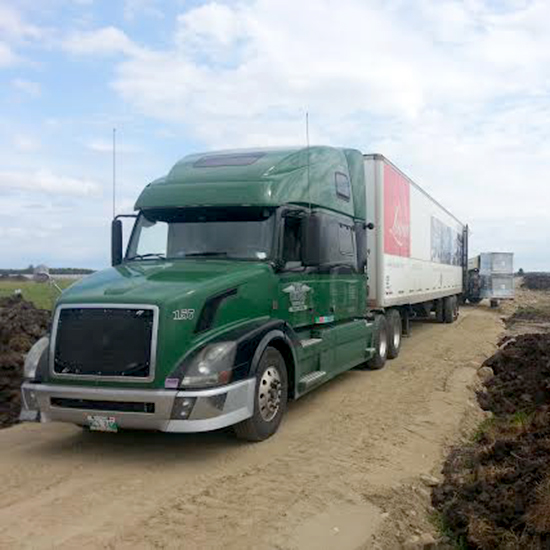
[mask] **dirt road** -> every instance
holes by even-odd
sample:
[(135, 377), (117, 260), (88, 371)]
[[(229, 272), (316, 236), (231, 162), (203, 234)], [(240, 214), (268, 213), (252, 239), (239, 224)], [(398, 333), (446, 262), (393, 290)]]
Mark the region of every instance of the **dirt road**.
[(458, 322), (449, 326), (432, 323), (413, 324), (413, 337), (405, 341), (400, 357), (378, 372), (351, 371), (292, 405), (277, 436), (257, 445), (236, 441), (229, 432), (195, 435), (144, 433), (94, 434), (65, 424), (19, 425), (0, 432), (0, 548), (130, 548), (143, 547), (199, 549), (253, 549), (390, 548), (407, 532), (407, 519), (428, 496), (425, 489), (414, 490), (420, 475), (438, 471), (446, 444), (456, 438), (466, 413), (474, 407), (472, 386), (478, 365), (491, 353), (502, 326), (498, 312), (483, 307), (463, 308)]

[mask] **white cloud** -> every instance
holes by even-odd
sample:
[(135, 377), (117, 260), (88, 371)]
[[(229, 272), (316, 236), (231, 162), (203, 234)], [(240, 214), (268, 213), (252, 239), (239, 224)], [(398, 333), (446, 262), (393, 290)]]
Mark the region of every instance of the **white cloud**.
[(149, 18), (162, 19), (164, 18), (164, 14), (159, 4), (158, 0), (124, 0), (123, 13), (125, 20), (131, 22), (139, 18)]
[(13, 139), (13, 143), (16, 150), (20, 152), (27, 153), (37, 151), (40, 147), (40, 142), (34, 137), (28, 135), (20, 134), (15, 134)]
[[(113, 154), (113, 144), (112, 140), (99, 139), (95, 139), (86, 143), (86, 146), (91, 150), (98, 153), (104, 153)], [(116, 145), (116, 150), (117, 154), (135, 153), (141, 150), (135, 145), (122, 142), (122, 144), (119, 136)]]
[(5, 67), (13, 65), (18, 61), (18, 57), (9, 46), (5, 43), (0, 42), (0, 67)]
[(37, 97), (41, 95), (41, 85), (37, 82), (26, 79), (16, 78), (11, 81), (12, 86), (18, 91), (26, 94), (33, 97)]
[(114, 27), (107, 27), (94, 31), (76, 32), (71, 34), (64, 42), (63, 47), (69, 52), (73, 54), (85, 54), (108, 55), (118, 54), (135, 55), (139, 54), (140, 48), (129, 39), (124, 32)]
[(6, 39), (20, 40), (29, 39), (37, 39), (43, 36), (43, 29), (24, 20), (18, 10), (6, 4), (0, 4), (0, 36)]
[(36, 171), (28, 172), (0, 171), (0, 193), (18, 191), (53, 194), (57, 197), (64, 196), (94, 196), (100, 193), (101, 187), (98, 183), (89, 180), (57, 175), (46, 169), (41, 169)]
[(40, 39), (45, 35), (45, 30), (24, 20), (18, 10), (13, 7), (0, 3), (0, 68), (5, 67), (12, 66), (21, 62), (22, 58), (17, 52), (18, 47)]

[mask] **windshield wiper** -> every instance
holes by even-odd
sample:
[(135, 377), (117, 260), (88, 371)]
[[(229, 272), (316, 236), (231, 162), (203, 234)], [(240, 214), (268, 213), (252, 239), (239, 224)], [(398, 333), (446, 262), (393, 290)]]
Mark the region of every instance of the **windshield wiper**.
[(127, 258), (127, 260), (138, 260), (150, 258), (156, 258), (164, 260), (166, 260), (166, 256), (162, 254), (158, 253), (147, 253), (145, 254), (137, 254), (131, 257)]
[(185, 257), (198, 256), (227, 256), (227, 252), (217, 251), (205, 251), (203, 252), (196, 252), (185, 254), (184, 258)]

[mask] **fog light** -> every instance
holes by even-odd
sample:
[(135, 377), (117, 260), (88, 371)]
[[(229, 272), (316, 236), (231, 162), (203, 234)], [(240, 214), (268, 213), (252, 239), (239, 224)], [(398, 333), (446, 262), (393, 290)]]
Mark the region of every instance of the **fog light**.
[(38, 406), (36, 392), (33, 390), (24, 389), (23, 392), (23, 400), (25, 405), (27, 409), (34, 410), (38, 409)]
[(172, 411), (171, 418), (175, 420), (179, 419), (180, 420), (187, 419), (192, 411), (196, 401), (196, 397), (175, 397), (174, 403)]

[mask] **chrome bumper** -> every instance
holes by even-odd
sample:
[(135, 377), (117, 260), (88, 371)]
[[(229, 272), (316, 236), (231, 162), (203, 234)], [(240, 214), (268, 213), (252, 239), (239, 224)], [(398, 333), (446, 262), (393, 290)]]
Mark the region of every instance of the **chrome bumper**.
[[(43, 422), (58, 421), (84, 425), (89, 425), (89, 416), (109, 416), (115, 418), (117, 425), (121, 428), (153, 430), (168, 432), (198, 432), (214, 430), (238, 423), (252, 416), (254, 408), (255, 378), (245, 380), (213, 389), (186, 391), (123, 389), (112, 389), (101, 387), (89, 387), (32, 383), (24, 382), (22, 386), (22, 403), (21, 420), (39, 420)], [(151, 412), (118, 411), (126, 403), (147, 405)], [(194, 403), (183, 413), (180, 404), (186, 399)], [(79, 403), (75, 409), (76, 400), (96, 402), (93, 407), (87, 408), (85, 404)], [(116, 408), (109, 410), (109, 402), (116, 403)], [(70, 400), (71, 406), (64, 406), (65, 400)]]

